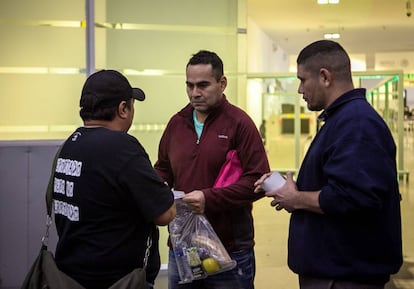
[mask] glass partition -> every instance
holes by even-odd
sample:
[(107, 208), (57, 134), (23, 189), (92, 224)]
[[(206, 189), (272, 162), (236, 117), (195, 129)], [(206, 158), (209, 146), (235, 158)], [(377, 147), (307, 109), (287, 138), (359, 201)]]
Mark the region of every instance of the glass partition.
[(259, 94), (262, 104), (262, 121), (261, 125), (264, 142), (272, 170), (285, 171), (296, 171), (312, 138), (316, 132), (316, 117), (315, 113), (308, 110), (306, 104), (297, 93), (298, 81), (295, 76), (285, 75), (275, 77), (260, 77), (256, 78), (248, 77), (248, 85), (262, 88)]
[(93, 2), (94, 48), (92, 57), (97, 70), (105, 68), (118, 70), (125, 74), (132, 85), (140, 87), (147, 93), (146, 102), (136, 104), (136, 114), (130, 133), (138, 137), (148, 151), (151, 160), (155, 161), (159, 139), (168, 119), (188, 102), (185, 87), (185, 66), (191, 55), (202, 49), (215, 51), (222, 58), (229, 83), (225, 93), (235, 105), (244, 97), (239, 84), (244, 77), (236, 72), (245, 70), (242, 60), (246, 58), (244, 45), (246, 30), (242, 19), (247, 18), (243, 0), (214, 0), (206, 2), (179, 0), (170, 3), (160, 0), (148, 1), (142, 0), (96, 1), (80, 0), (71, 1), (57, 0), (16, 0), (12, 1), (0, 1), (0, 38), (2, 42), (2, 52), (0, 56), (0, 140), (29, 140), (64, 139), (82, 122), (79, 116), (79, 99), (82, 86), (86, 76), (87, 45), (92, 40), (87, 38), (86, 3)]
[[(308, 148), (320, 125), (317, 119), (319, 112), (309, 111), (305, 102), (297, 91), (299, 84), (295, 74), (249, 74), (247, 82), (249, 97), (262, 103), (262, 122), (260, 126), (270, 164), (272, 170), (297, 172)], [(378, 71), (373, 72), (353, 72), (353, 79), (355, 87), (363, 87), (367, 89), (367, 99), (375, 109), (384, 119), (393, 134), (397, 147), (397, 163), (400, 176), (407, 174), (404, 168), (404, 156), (403, 143), (404, 132), (403, 123), (403, 73), (396, 71)]]

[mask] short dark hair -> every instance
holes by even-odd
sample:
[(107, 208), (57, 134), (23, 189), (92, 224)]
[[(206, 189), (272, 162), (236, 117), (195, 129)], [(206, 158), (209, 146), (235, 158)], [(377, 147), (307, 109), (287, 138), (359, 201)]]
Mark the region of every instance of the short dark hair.
[(352, 81), (351, 66), (349, 56), (343, 47), (337, 42), (329, 40), (320, 40), (312, 43), (302, 49), (297, 58), (297, 64), (305, 66), (311, 73), (319, 73), (320, 69), (324, 68), (328, 70), (339, 80)]
[(209, 51), (205, 50), (200, 50), (200, 51), (193, 55), (190, 59), (186, 66), (186, 69), (189, 65), (206, 64), (211, 64), (213, 74), (216, 80), (219, 81), (224, 74), (223, 63), (220, 57), (214, 52)]
[[(84, 107), (81, 108), (79, 113), (81, 118), (83, 121), (88, 120), (101, 120), (110, 121), (114, 119), (116, 115), (118, 108), (119, 102), (118, 105), (109, 107), (97, 107), (93, 109), (87, 109)], [(131, 110), (133, 98), (131, 98), (128, 100), (126, 100), (126, 107)], [(90, 97), (90, 96), (86, 96), (84, 101), (89, 101), (86, 99)], [(93, 102), (93, 99), (89, 100)]]

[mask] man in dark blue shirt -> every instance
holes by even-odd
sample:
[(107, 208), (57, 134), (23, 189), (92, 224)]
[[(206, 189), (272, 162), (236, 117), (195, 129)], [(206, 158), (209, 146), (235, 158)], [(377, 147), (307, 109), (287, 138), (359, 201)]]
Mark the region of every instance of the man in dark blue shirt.
[[(278, 210), (284, 209), (292, 213), (290, 223), (288, 247), (288, 264), (292, 271), (299, 274), (300, 289), (383, 289), (391, 274), (397, 273), (402, 263), (402, 254), (400, 198), (396, 165), (396, 147), (392, 136), (385, 122), (366, 100), (365, 89), (355, 89), (353, 85), (349, 57), (345, 50), (336, 42), (324, 40), (311, 43), (301, 51), (297, 60), (297, 76), (300, 81), (298, 92), (302, 95), (311, 111), (323, 111), (318, 118), (324, 123), (314, 139), (304, 159), (295, 184), (291, 174), (287, 174), (287, 180), (284, 186), (274, 191), (265, 192), (267, 196), (274, 198), (270, 204)], [(270, 174), (266, 174), (255, 183), (258, 192), (264, 179)]]

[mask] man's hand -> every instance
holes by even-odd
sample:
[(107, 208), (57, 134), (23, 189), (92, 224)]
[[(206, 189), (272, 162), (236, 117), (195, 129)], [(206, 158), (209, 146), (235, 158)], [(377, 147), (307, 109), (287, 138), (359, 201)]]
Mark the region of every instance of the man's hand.
[(290, 213), (296, 210), (301, 209), (320, 214), (324, 214), (319, 204), (319, 195), (321, 191), (298, 191), (296, 184), (293, 180), (292, 172), (288, 172), (286, 175), (286, 181), (284, 185), (278, 189), (273, 191), (266, 192), (265, 195), (269, 197), (273, 197), (271, 204), (277, 211), (284, 209)]
[(299, 204), (298, 203), (300, 194), (297, 189), (296, 184), (293, 180), (292, 172), (288, 172), (286, 176), (286, 181), (284, 185), (280, 188), (274, 191), (266, 192), (266, 196), (275, 198), (271, 202), (271, 206), (275, 207), (277, 211), (284, 209), (289, 212), (291, 212), (297, 208)]
[(186, 193), (182, 199), (186, 204), (188, 204), (191, 209), (194, 213), (203, 214), (205, 209), (205, 199), (203, 191), (199, 190), (195, 190), (187, 194)]
[(261, 178), (257, 180), (254, 184), (255, 189), (254, 190), (255, 193), (259, 193), (264, 191), (262, 187), (261, 186), (266, 178), (268, 178), (272, 173), (273, 172), (269, 172), (267, 173), (266, 173), (260, 177)]

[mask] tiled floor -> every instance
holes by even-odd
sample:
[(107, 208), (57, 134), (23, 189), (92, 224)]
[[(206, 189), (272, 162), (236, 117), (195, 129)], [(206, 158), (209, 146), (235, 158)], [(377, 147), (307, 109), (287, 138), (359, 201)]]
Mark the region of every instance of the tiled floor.
[[(286, 264), (287, 254), (286, 250), (287, 244), (287, 235), (289, 219), (289, 214), (285, 212), (277, 212), (270, 205), (270, 199), (263, 199), (256, 202), (254, 206), (255, 225), (256, 235), (256, 245), (255, 250), (256, 254), (257, 270), (255, 281), (255, 285), (256, 289), (298, 289), (297, 277), (289, 269)], [(386, 286), (386, 289), (414, 289), (414, 231), (413, 227), (414, 223), (414, 132), (410, 132), (405, 137), (404, 143), (405, 159), (405, 169), (412, 172), (409, 182), (403, 181), (400, 182), (400, 189), (402, 196), (403, 244), (404, 258), (404, 263), (401, 269), (391, 280)], [(166, 279), (167, 271), (162, 271), (156, 281), (156, 289), (167, 289)]]

